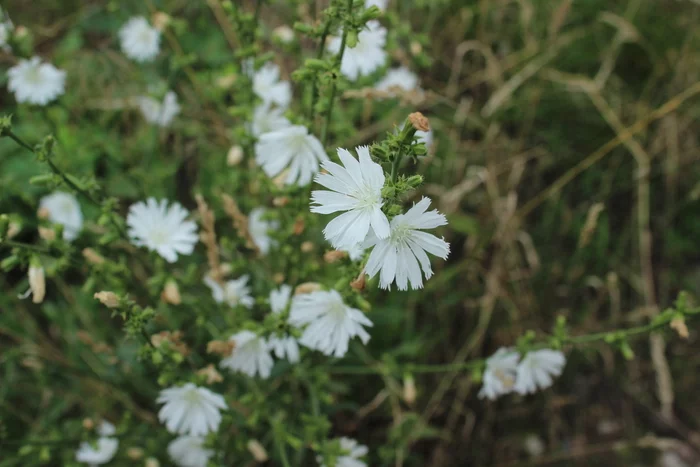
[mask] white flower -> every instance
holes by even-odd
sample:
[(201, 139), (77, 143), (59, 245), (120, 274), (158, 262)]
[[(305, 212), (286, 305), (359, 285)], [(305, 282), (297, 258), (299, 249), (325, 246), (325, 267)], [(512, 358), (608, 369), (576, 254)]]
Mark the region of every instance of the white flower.
[(558, 376), (562, 373), (566, 360), (563, 352), (547, 349), (543, 349), (529, 352), (523, 357), (517, 368), (516, 382), (514, 388), (516, 392), (522, 395), (534, 393), (538, 390), (543, 390), (549, 387), (554, 383), (553, 378)]
[(311, 207), (311, 212), (323, 214), (346, 211), (328, 223), (324, 231), (325, 238), (331, 242), (335, 248), (350, 248), (364, 240), (371, 227), (378, 238), (387, 238), (391, 232), (387, 217), (381, 210), (383, 203), (381, 192), (385, 179), (382, 167), (371, 160), (368, 146), (361, 146), (356, 148), (359, 158), (359, 163), (347, 150), (339, 148), (338, 155), (344, 167), (330, 161), (324, 162), (323, 167), (328, 173), (317, 174), (315, 181), (332, 191), (320, 190), (312, 191), (312, 202), (317, 205)]
[(95, 444), (87, 442), (82, 442), (76, 453), (76, 461), (88, 464), (92, 466), (108, 463), (115, 455), (119, 445), (119, 439), (109, 437), (115, 434), (115, 428), (110, 422), (103, 421), (97, 431), (100, 437)]
[(167, 451), (171, 459), (180, 467), (206, 467), (209, 459), (215, 454), (213, 450), (204, 448), (204, 438), (200, 436), (180, 436), (169, 443)]
[(206, 388), (197, 386), (192, 383), (187, 383), (182, 386), (174, 386), (160, 391), (157, 402), (165, 404), (158, 413), (159, 420), (164, 423), (169, 432), (179, 434), (186, 434), (190, 436), (203, 436), (211, 432), (217, 431), (222, 418), (219, 411), (228, 409), (226, 403), (222, 396), (213, 392)]
[(250, 308), (254, 305), (254, 299), (250, 294), (250, 289), (248, 285), (249, 275), (243, 275), (237, 279), (228, 281), (222, 286), (210, 277), (205, 277), (204, 282), (211, 290), (214, 300), (218, 303), (225, 303), (232, 307), (240, 305)]
[(319, 163), (328, 159), (321, 142), (314, 136), (310, 134), (304, 126), (294, 125), (261, 135), (255, 147), (256, 161), (269, 177), (274, 177), (282, 172), (286, 167), (290, 171), (285, 178), (285, 184), (307, 185), (319, 170)]
[(229, 339), (234, 342), (235, 346), (230, 356), (225, 358), (220, 362), (220, 366), (234, 371), (241, 372), (253, 378), (257, 374), (264, 379), (269, 378), (274, 362), (269, 353), (268, 343), (265, 338), (261, 337), (250, 331), (245, 330), (233, 335)]
[(418, 76), (407, 68), (402, 66), (403, 67), (396, 68), (389, 70), (384, 78), (377, 84), (376, 89), (386, 92), (393, 96), (399, 95), (403, 93), (407, 93), (413, 91), (422, 92), (418, 85)]
[(449, 244), (443, 240), (420, 230), (438, 227), (447, 223), (446, 217), (435, 210), (425, 212), (430, 204), (430, 199), (424, 197), (420, 202), (416, 204), (404, 214), (395, 216), (391, 222), (391, 232), (389, 237), (385, 239), (379, 239), (370, 235), (365, 243), (367, 247), (374, 246), (366, 264), (365, 271), (371, 278), (381, 271), (380, 276), (380, 287), (384, 289), (390, 288), (391, 283), (395, 280), (399, 290), (407, 290), (409, 281), (412, 289), (422, 288), (423, 284), (421, 269), (427, 281), (432, 275), (432, 271), (429, 259), (426, 252), (444, 259), (449, 255)]
[[(359, 34), (356, 46), (352, 48), (346, 46), (341, 63), (341, 71), (345, 76), (354, 81), (360, 76), (365, 76), (375, 71), (385, 63), (386, 59), (386, 53), (384, 49), (387, 31), (377, 20), (372, 20), (367, 23), (367, 29), (363, 29)], [(341, 38), (335, 36), (329, 43), (328, 48), (331, 53), (339, 54), (341, 46)]]
[(431, 149), (433, 142), (433, 129), (426, 131), (417, 130), (415, 134), (417, 138), (417, 142), (424, 143), (427, 149)]
[[(278, 359), (286, 358), (293, 363), (297, 363), (300, 358), (299, 349), (297, 341), (293, 336), (285, 335), (273, 335), (268, 338), (268, 345)], [(279, 314), (285, 311), (289, 302), (291, 297), (292, 289), (289, 285), (283, 285), (277, 290), (271, 291), (269, 298), (271, 309), (274, 314)]]
[(306, 326), (299, 342), (306, 347), (320, 351), (328, 356), (343, 357), (348, 350), (349, 340), (357, 335), (365, 345), (371, 337), (365, 330), (363, 326), (373, 327), (372, 322), (359, 310), (346, 306), (337, 290), (330, 291), (317, 291), (312, 293), (295, 296), (292, 302), (289, 320), (290, 324), (300, 328)]
[(131, 206), (127, 218), (127, 224), (129, 228), (129, 235), (136, 246), (146, 246), (150, 251), (155, 251), (170, 263), (177, 261), (178, 254), (185, 255), (191, 255), (198, 240), (196, 224), (192, 221), (185, 221), (189, 213), (178, 203), (174, 201), (168, 209), (168, 200), (162, 200), (158, 202), (153, 198), (149, 198), (144, 202), (139, 202)]
[(283, 109), (278, 107), (274, 107), (270, 104), (262, 103), (257, 106), (254, 111), (253, 120), (250, 126), (250, 130), (253, 135), (257, 137), (261, 136), (263, 134), (279, 130), (286, 127), (290, 126), (291, 124), (287, 118), (283, 116)]
[(48, 220), (53, 223), (61, 224), (64, 228), (63, 233), (63, 238), (67, 241), (72, 241), (78, 236), (83, 224), (83, 218), (79, 202), (75, 196), (71, 194), (63, 192), (56, 192), (40, 199), (40, 210), (44, 210), (48, 212)]
[(254, 73), (253, 78), (253, 89), (256, 95), (266, 103), (273, 103), (284, 109), (289, 105), (292, 95), (291, 84), (287, 81), (280, 81), (279, 77), (280, 73), (280, 69), (276, 64), (268, 63)]
[(119, 35), (122, 51), (130, 58), (138, 62), (143, 62), (152, 61), (157, 55), (159, 51), (160, 39), (160, 33), (156, 28), (152, 27), (144, 17), (133, 17), (120, 29)]
[(369, 8), (372, 6), (376, 6), (382, 11), (386, 10), (389, 0), (365, 0), (365, 8)]
[(169, 126), (174, 118), (180, 111), (181, 108), (177, 101), (177, 96), (174, 92), (170, 91), (165, 96), (162, 102), (148, 96), (144, 96), (138, 97), (136, 101), (141, 112), (147, 122), (158, 126), (164, 128)]
[[(29, 268), (28, 273), (29, 288), (28, 293), (32, 293), (32, 301), (36, 304), (43, 302), (45, 295), (45, 272), (40, 263), (36, 265), (32, 264)], [(26, 298), (25, 294), (22, 298)]]
[(41, 59), (35, 56), (29, 60), (24, 59), (20, 60), (18, 64), (8, 70), (8, 89), (14, 93), (17, 101), (21, 103), (25, 102), (42, 106), (47, 104), (52, 101), (65, 92), (65, 86), (66, 72), (58, 69), (51, 64), (47, 63), (41, 63)]
[(295, 37), (295, 34), (292, 28), (287, 25), (282, 25), (275, 28), (272, 32), (272, 37), (278, 40), (284, 44), (288, 44), (294, 41)]
[(491, 400), (494, 400), (502, 395), (512, 392), (516, 381), (516, 369), (520, 357), (517, 352), (509, 348), (500, 348), (497, 352), (487, 359), (486, 364), (486, 369), (483, 375), (483, 386), (478, 395), (481, 399), (485, 397)]
[(255, 208), (250, 213), (248, 219), (248, 230), (253, 241), (263, 255), (267, 254), (272, 246), (273, 246), (277, 243), (269, 237), (269, 232), (277, 230), (279, 227), (279, 223), (275, 221), (269, 221), (263, 219), (266, 210), (263, 208)]
[[(365, 445), (360, 445), (356, 440), (345, 437), (341, 437), (339, 440), (343, 455), (337, 457), (335, 463), (335, 467), (367, 467), (367, 464), (359, 459), (368, 454), (368, 449)], [(317, 462), (323, 467), (327, 467), (321, 456), (317, 456)]]
[(351, 247), (343, 250), (347, 252), (348, 256), (351, 261), (356, 262), (360, 260), (364, 257), (365, 249), (362, 243), (359, 243)]

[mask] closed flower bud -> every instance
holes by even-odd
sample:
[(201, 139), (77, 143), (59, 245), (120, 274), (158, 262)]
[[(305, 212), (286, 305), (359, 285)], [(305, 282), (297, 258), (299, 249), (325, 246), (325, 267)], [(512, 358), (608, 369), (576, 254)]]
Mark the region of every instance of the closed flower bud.
[(284, 274), (281, 273), (277, 273), (273, 275), (273, 280), (275, 283), (280, 284), (284, 282), (285, 281), (285, 277)]
[(154, 458), (150, 457), (151, 458), (146, 459), (144, 466), (145, 467), (160, 467), (160, 464), (158, 460)]
[(90, 418), (84, 418), (82, 421), (82, 425), (84, 429), (88, 430), (92, 430), (93, 429), (95, 425), (93, 420)]
[(120, 301), (118, 296), (112, 292), (108, 291), (103, 291), (94, 294), (94, 298), (100, 301), (102, 304), (111, 309), (119, 307)]
[(422, 113), (418, 112), (414, 112), (408, 116), (408, 120), (415, 129), (419, 131), (426, 131), (426, 132), (430, 130), (430, 124), (428, 119)]
[(306, 241), (301, 244), (301, 251), (304, 253), (309, 253), (313, 251), (314, 250), (314, 246), (313, 242), (307, 241)]
[(94, 250), (90, 248), (86, 248), (81, 252), (85, 258), (89, 263), (97, 265), (105, 263), (105, 259)]
[(209, 364), (208, 366), (197, 371), (197, 375), (204, 376), (206, 379), (207, 384), (212, 384), (222, 382), (223, 378), (221, 374), (217, 371), (213, 364)]
[(44, 270), (38, 262), (31, 261), (37, 265), (31, 265), (29, 269), (28, 276), (30, 288), (32, 295), (32, 301), (36, 304), (43, 302), (45, 295), (45, 279)]
[(49, 210), (47, 208), (41, 207), (37, 212), (37, 217), (40, 219), (48, 219), (50, 214)]
[(140, 460), (144, 455), (144, 450), (140, 448), (136, 447), (132, 447), (127, 450), (127, 457), (132, 460)]
[(235, 166), (239, 165), (242, 161), (244, 156), (243, 149), (240, 145), (233, 145), (229, 150), (227, 156), (227, 166)]
[(177, 305), (181, 304), (181, 298), (178, 287), (177, 283), (173, 280), (168, 280), (165, 285), (163, 290), (161, 294), (161, 299), (165, 302), (173, 305)]
[(306, 294), (318, 291), (320, 291), (322, 288), (321, 284), (314, 282), (308, 282), (300, 284), (296, 287), (294, 293), (295, 295)]
[(7, 231), (7, 237), (8, 239), (12, 239), (14, 237), (19, 233), (21, 229), (21, 225), (19, 223), (15, 222), (10, 222), (9, 227)]
[(285, 25), (281, 25), (274, 29), (272, 33), (273, 38), (281, 42), (281, 43), (288, 44), (294, 40), (294, 32), (289, 26)]
[(415, 383), (413, 376), (409, 374), (404, 375), (403, 388), (403, 398), (407, 404), (411, 405), (415, 402), (417, 394)]
[(53, 242), (56, 238), (56, 233), (52, 228), (40, 227), (38, 229), (39, 236), (44, 240), (48, 242)]
[(357, 278), (350, 283), (350, 286), (355, 290), (359, 291), (363, 290), (366, 286), (366, 275), (363, 271)]
[(684, 318), (681, 316), (675, 318), (670, 322), (670, 327), (676, 331), (679, 336), (683, 339), (689, 339), (689, 331)]
[(330, 264), (337, 262), (347, 257), (348, 255), (347, 251), (337, 250), (333, 250), (325, 253), (324, 256), (324, 261)]
[(275, 197), (273, 200), (273, 205), (276, 207), (281, 207), (286, 206), (289, 202), (289, 198), (285, 196), (280, 196), (282, 197)]
[(207, 353), (212, 354), (216, 354), (222, 356), (229, 356), (233, 351), (235, 347), (235, 342), (230, 340), (222, 341), (218, 340), (214, 340), (207, 343)]
[(155, 29), (162, 32), (167, 26), (171, 22), (171, 17), (167, 14), (163, 12), (155, 12), (152, 17), (152, 22)]
[(358, 35), (356, 31), (354, 30), (349, 30), (346, 39), (346, 46), (352, 49), (356, 47), (358, 42)]
[(305, 222), (303, 218), (299, 217), (295, 222), (293, 226), (293, 232), (295, 235), (299, 235), (304, 232), (305, 228)]
[(257, 463), (261, 463), (266, 462), (269, 458), (267, 453), (265, 449), (259, 441), (253, 439), (247, 443), (247, 447), (249, 451)]

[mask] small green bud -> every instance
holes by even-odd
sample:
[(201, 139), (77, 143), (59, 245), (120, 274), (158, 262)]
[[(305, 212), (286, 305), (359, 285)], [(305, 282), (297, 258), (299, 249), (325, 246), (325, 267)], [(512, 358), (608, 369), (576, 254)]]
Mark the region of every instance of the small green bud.
[(386, 185), (382, 188), (381, 193), (382, 198), (386, 199), (390, 199), (395, 197), (396, 193), (396, 191), (395, 187)]
[(12, 115), (5, 115), (1, 117), (0, 118), (0, 137), (3, 137), (8, 135), (11, 131), (12, 124), (11, 119), (12, 121)]
[(389, 208), (388, 213), (389, 215), (393, 217), (402, 213), (402, 207), (399, 205), (393, 205)]
[(365, 23), (371, 20), (376, 19), (382, 17), (383, 13), (376, 5), (374, 5), (362, 12), (360, 16), (360, 22)]
[(415, 188), (419, 186), (423, 183), (423, 177), (420, 175), (414, 175), (407, 178), (406, 182), (410, 187)]
[(305, 23), (297, 22), (294, 25), (294, 30), (295, 30), (301, 33), (309, 35), (314, 33), (314, 27)]
[(15, 266), (19, 265), (20, 261), (18, 257), (15, 255), (11, 255), (0, 262), (0, 266), (4, 271), (8, 271), (12, 270)]
[(358, 33), (354, 30), (350, 30), (347, 35), (346, 38), (346, 47), (353, 48), (357, 46), (358, 40)]
[(40, 161), (44, 161), (49, 158), (50, 158), (53, 152), (53, 148), (55, 141), (54, 135), (47, 135), (42, 141), (39, 146), (38, 151), (36, 151), (37, 156)]
[(55, 175), (51, 173), (47, 173), (49, 174), (44, 174), (31, 177), (29, 181), (30, 184), (40, 186), (50, 185), (50, 184), (54, 183)]
[(629, 344), (626, 340), (624, 340), (620, 342), (620, 350), (623, 356), (626, 360), (633, 360), (635, 356), (633, 351)]
[(0, 217), (0, 241), (1, 241), (6, 238), (9, 231), (9, 227), (10, 221), (9, 216), (6, 214), (1, 214)]
[(305, 60), (304, 64), (308, 69), (318, 71), (324, 71), (328, 69), (328, 62), (320, 59), (310, 58)]

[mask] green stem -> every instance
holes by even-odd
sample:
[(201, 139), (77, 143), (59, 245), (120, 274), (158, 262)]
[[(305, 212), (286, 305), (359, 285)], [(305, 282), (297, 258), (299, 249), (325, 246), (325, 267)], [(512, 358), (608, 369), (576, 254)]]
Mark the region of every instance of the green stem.
[(392, 183), (396, 183), (398, 176), (398, 169), (403, 156), (402, 153), (397, 153), (392, 163), (391, 170), (391, 177)]
[(274, 427), (274, 442), (278, 450), (283, 467), (291, 467), (283, 441), (279, 437), (278, 432), (277, 434), (278, 429)]
[[(325, 51), (325, 47), (327, 38), (330, 32), (331, 23), (331, 19), (327, 19), (325, 23), (324, 29), (321, 36), (316, 58), (321, 60)], [(318, 89), (318, 80), (315, 76), (312, 83), (312, 91), (311, 104), (308, 116), (310, 120), (313, 118), (314, 113), (314, 109), (319, 96)]]

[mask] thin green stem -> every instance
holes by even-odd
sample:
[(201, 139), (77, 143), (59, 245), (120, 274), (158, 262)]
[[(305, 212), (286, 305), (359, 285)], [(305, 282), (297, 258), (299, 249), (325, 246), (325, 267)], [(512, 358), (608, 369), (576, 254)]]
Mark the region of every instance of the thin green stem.
[(395, 157), (392, 163), (391, 170), (391, 177), (392, 183), (396, 183), (396, 182), (398, 178), (398, 169), (400, 165), (403, 156), (402, 153), (398, 153)]
[[(331, 22), (332, 22), (330, 18), (326, 20), (325, 24), (320, 40), (316, 57), (317, 59), (321, 60), (325, 51), (325, 47), (327, 38), (330, 32)], [(313, 118), (314, 113), (314, 109), (319, 96), (318, 87), (318, 80), (315, 76), (312, 83), (312, 92), (311, 103), (308, 116), (310, 120)]]
[(273, 430), (273, 436), (275, 445), (279, 453), (281, 462), (283, 467), (291, 467), (291, 465), (287, 455), (286, 449), (285, 449), (283, 440), (280, 439), (278, 432), (279, 431), (276, 426)]

